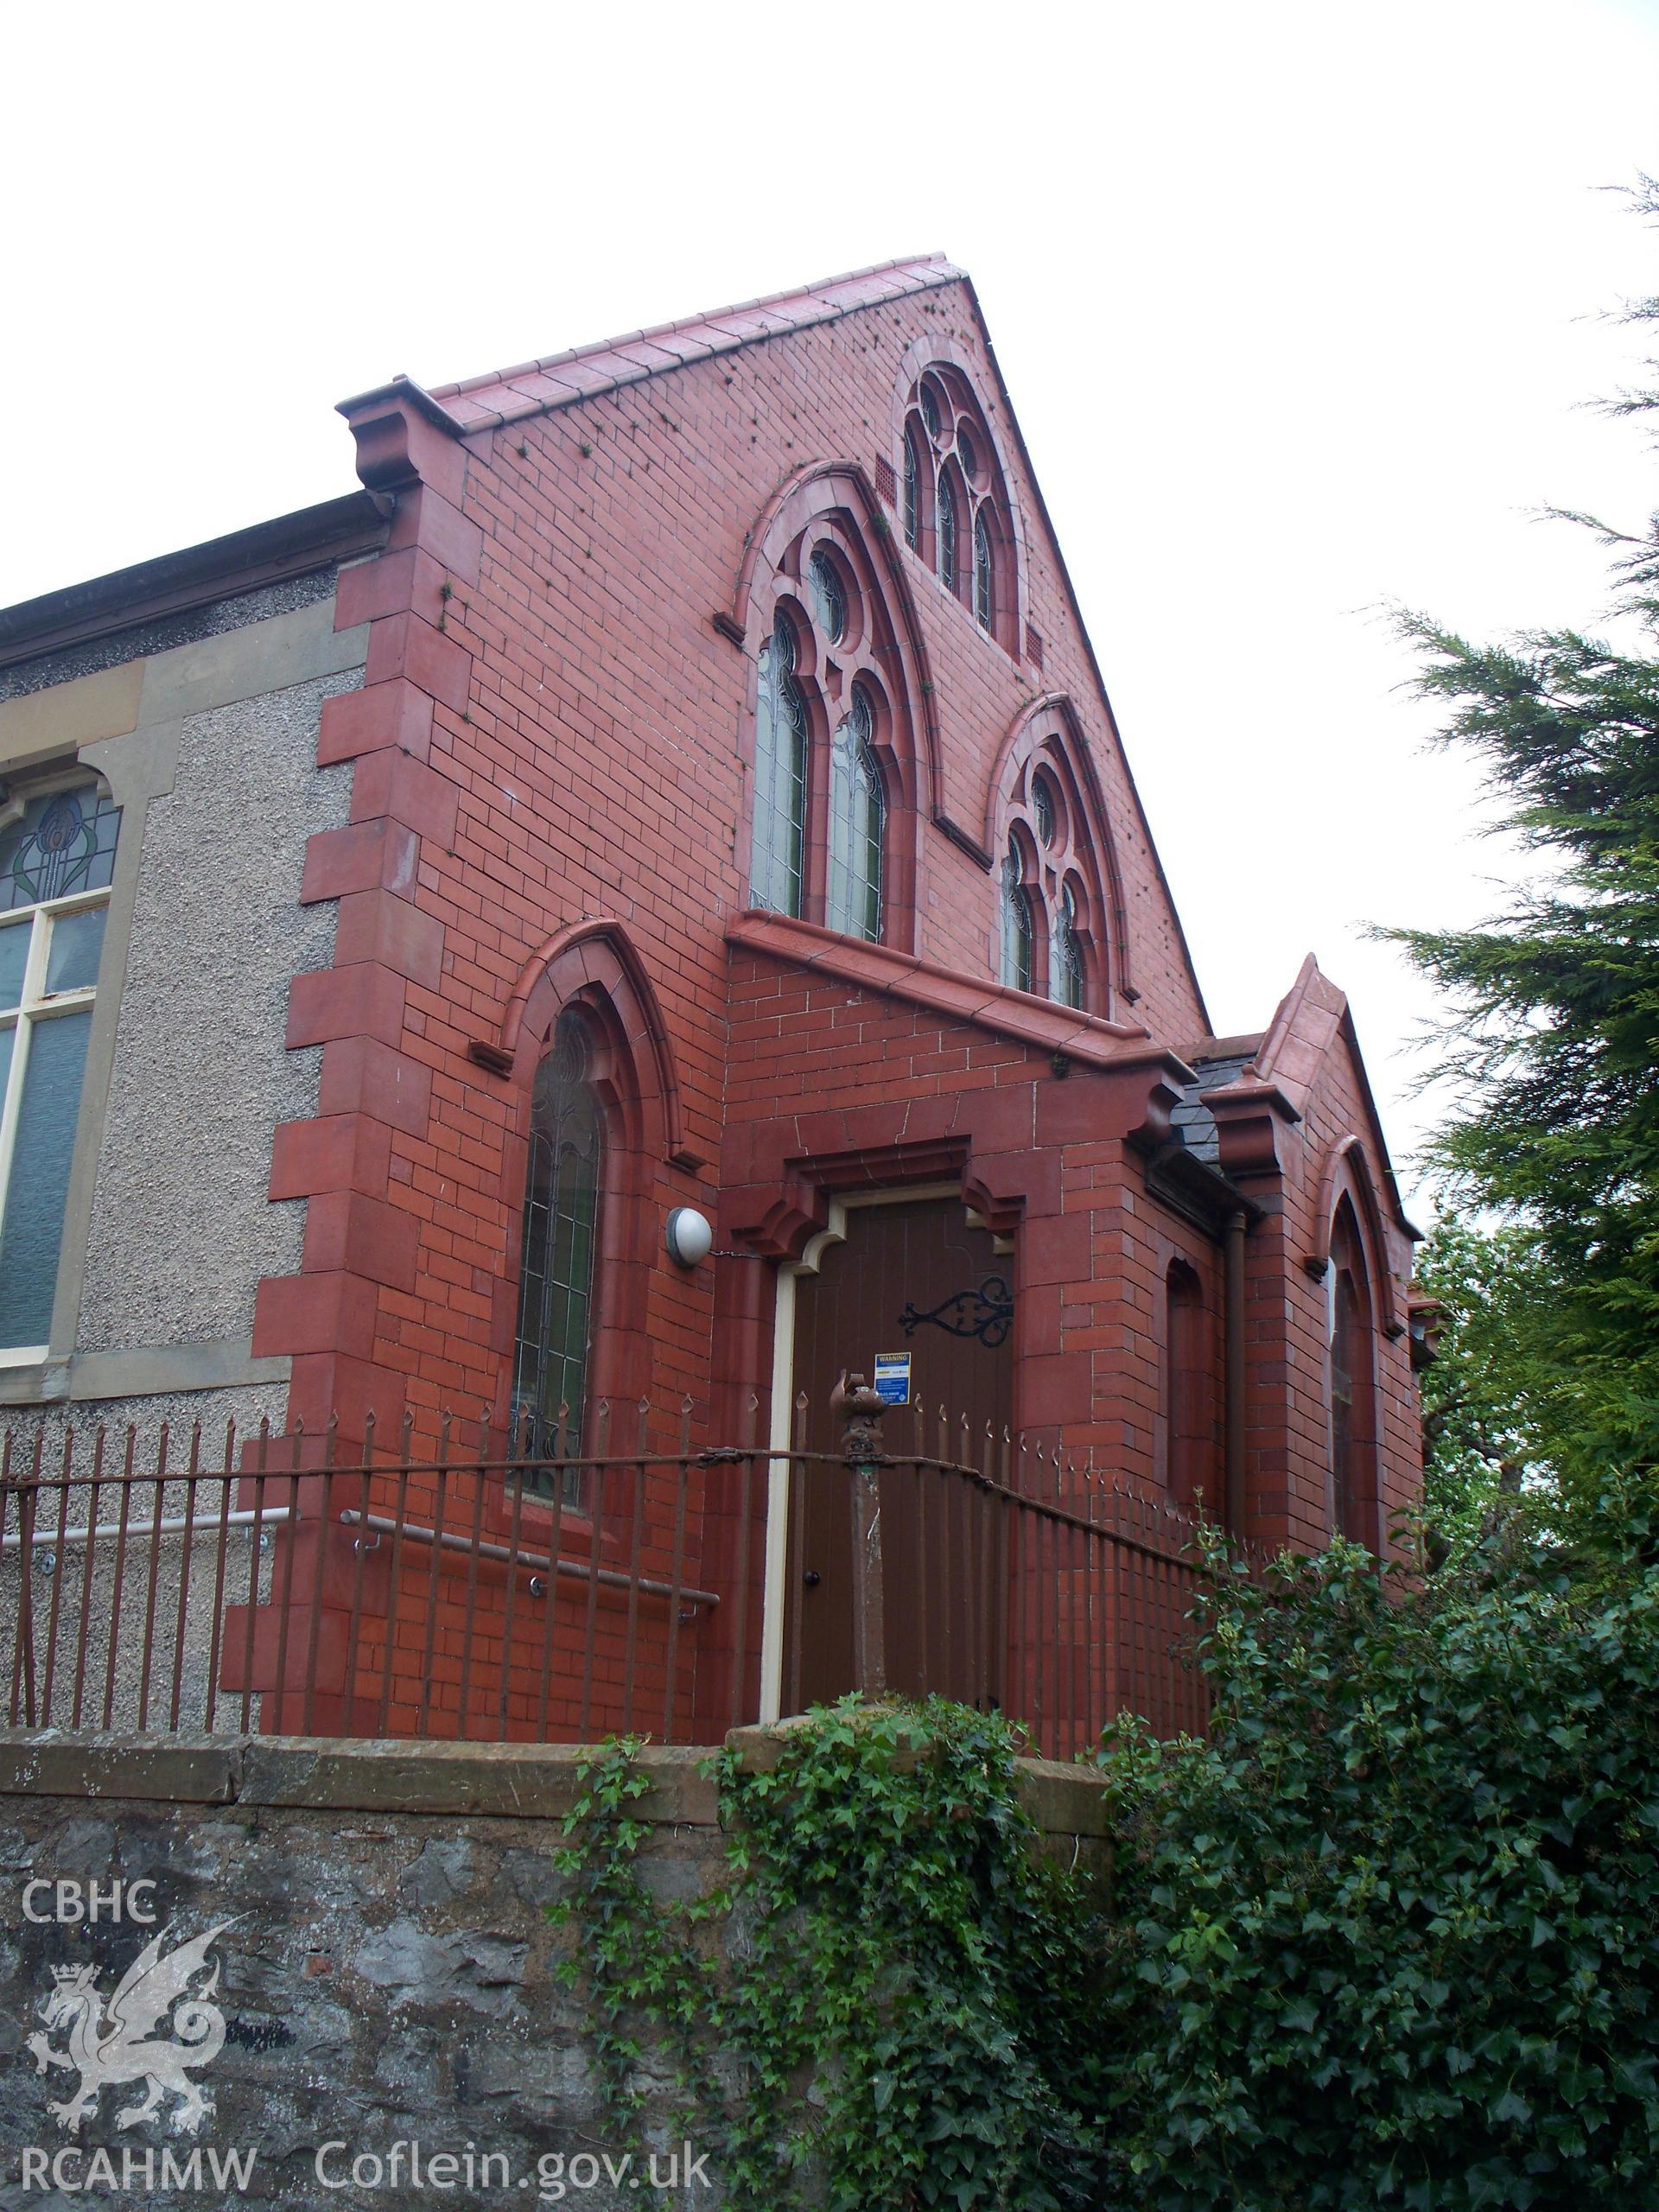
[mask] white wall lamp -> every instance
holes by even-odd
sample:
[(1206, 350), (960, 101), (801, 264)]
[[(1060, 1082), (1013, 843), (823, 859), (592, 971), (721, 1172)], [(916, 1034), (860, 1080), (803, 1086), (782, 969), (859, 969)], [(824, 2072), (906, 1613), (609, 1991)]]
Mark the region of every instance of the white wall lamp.
[(689, 1269), (696, 1267), (711, 1252), (713, 1229), (708, 1218), (695, 1208), (678, 1206), (671, 1211), (666, 1220), (665, 1245), (670, 1256), (678, 1266)]

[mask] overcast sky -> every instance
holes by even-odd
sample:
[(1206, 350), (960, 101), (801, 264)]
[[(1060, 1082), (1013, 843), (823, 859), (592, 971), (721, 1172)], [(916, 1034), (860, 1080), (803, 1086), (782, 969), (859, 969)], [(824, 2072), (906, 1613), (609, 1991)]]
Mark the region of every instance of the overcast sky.
[(0, 605), (352, 489), (351, 442), (333, 403), (399, 370), (429, 385), (906, 253), (943, 250), (971, 272), (1072, 572), (1218, 1032), (1262, 1027), (1308, 949), (1350, 993), (1404, 1183), (1423, 1118), (1407, 1045), (1434, 1001), (1363, 923), (1471, 921), (1492, 907), (1504, 855), (1472, 836), (1478, 804), (1468, 766), (1422, 750), (1427, 715), (1400, 689), (1411, 664), (1373, 610), (1396, 599), (1475, 633), (1598, 618), (1606, 599), (1602, 555), (1573, 531), (1530, 518), (1549, 501), (1639, 523), (1653, 499), (1643, 438), (1581, 404), (1632, 375), (1637, 343), (1599, 311), (1658, 286), (1655, 241), (1606, 190), (1659, 168), (1659, 0), (1399, 0), (1386, 9), (1264, 0), (945, 10), (932, 4), (557, 6), (191, 8), (38, 11), (8, 26), (6, 332), (0, 371), (9, 450)]

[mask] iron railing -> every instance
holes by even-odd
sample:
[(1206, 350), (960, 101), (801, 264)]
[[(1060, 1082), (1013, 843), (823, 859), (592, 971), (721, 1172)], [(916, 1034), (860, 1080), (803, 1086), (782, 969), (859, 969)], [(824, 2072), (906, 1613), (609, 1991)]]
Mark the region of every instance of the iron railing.
[(668, 1743), (716, 1743), (731, 1725), (790, 1713), (847, 1689), (952, 1695), (1022, 1719), (1037, 1751), (1070, 1758), (1127, 1707), (1166, 1734), (1203, 1728), (1205, 1696), (1185, 1650), (1199, 1572), (1190, 1517), (1061, 1453), (909, 1409), (888, 1419), (842, 1404), (837, 1452), (807, 1449), (810, 1408), (798, 1400), (791, 1441), (694, 1449), (690, 1402), (667, 1414), (642, 1402), (620, 1421), (599, 1408), (588, 1457), (553, 1460), (509, 1449), (499, 1433), (445, 1420), (424, 1440), (409, 1419), (386, 1449), (368, 1421), (362, 1444), (346, 1447), (338, 1432), (237, 1434), (38, 1427), (0, 1439), (0, 1710), (12, 1728), (582, 1742), (633, 1730)]

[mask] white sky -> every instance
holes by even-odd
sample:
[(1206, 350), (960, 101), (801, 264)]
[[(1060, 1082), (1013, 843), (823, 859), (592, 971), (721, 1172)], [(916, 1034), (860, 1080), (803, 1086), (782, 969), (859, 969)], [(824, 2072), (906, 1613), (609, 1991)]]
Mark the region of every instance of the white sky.
[(332, 403), (401, 370), (429, 385), (903, 254), (942, 249), (972, 273), (1075, 580), (1218, 1031), (1262, 1027), (1310, 946), (1351, 995), (1404, 1183), (1422, 1117), (1404, 1046), (1434, 1001), (1393, 953), (1359, 938), (1363, 920), (1456, 924), (1490, 911), (1503, 855), (1473, 839), (1474, 782), (1467, 765), (1421, 750), (1427, 714), (1398, 689), (1411, 664), (1368, 609), (1395, 597), (1473, 633), (1598, 619), (1607, 596), (1599, 551), (1531, 512), (1550, 500), (1639, 523), (1653, 482), (1642, 437), (1580, 404), (1634, 374), (1637, 341), (1598, 313), (1656, 284), (1653, 240), (1603, 188), (1659, 168), (1659, 0), (1398, 0), (1387, 10), (1290, 0), (957, 10), (899, 4), (629, 6), (182, 8), (145, 9), (39, 11), (7, 27), (8, 116), (0, 162), (8, 223), (0, 397), (10, 430), (0, 606), (352, 489), (350, 441)]

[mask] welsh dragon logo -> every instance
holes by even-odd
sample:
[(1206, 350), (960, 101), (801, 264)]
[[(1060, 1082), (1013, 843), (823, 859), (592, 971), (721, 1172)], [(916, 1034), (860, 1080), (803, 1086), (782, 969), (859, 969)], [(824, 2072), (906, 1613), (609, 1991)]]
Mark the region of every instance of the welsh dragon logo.
[[(79, 2086), (73, 2095), (48, 2107), (66, 2131), (77, 2129), (105, 2087), (144, 2081), (144, 2097), (118, 2115), (117, 2126), (125, 2128), (154, 2118), (165, 2095), (180, 2100), (169, 2116), (169, 2128), (194, 2134), (212, 2109), (212, 2095), (188, 2078), (188, 2071), (207, 2066), (219, 2054), (225, 2040), (225, 2015), (211, 2000), (219, 1987), (219, 1964), (207, 1965), (208, 1948), (231, 1923), (227, 1921), (163, 1954), (163, 1932), (153, 1937), (127, 1970), (108, 2002), (96, 1986), (99, 1969), (89, 1963), (53, 1968), (54, 1986), (39, 2008), (48, 2030), (67, 2029), (67, 2049), (56, 2049), (48, 2034), (36, 2031), (27, 2040), (40, 2075), (51, 2067), (80, 2074)], [(207, 1980), (192, 1994), (191, 1982), (206, 1973)], [(165, 2024), (172, 2031), (169, 2038), (153, 2032)]]

